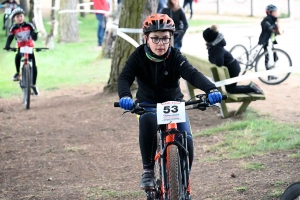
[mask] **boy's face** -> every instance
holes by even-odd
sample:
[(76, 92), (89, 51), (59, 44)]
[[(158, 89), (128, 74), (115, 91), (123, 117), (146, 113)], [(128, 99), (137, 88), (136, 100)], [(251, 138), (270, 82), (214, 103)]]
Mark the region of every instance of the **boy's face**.
[(14, 0), (9, 0), (10, 3), (14, 2), (12, 1)]
[(272, 11), (271, 14), (273, 17), (278, 17), (278, 12), (276, 11)]
[(20, 13), (22, 14), (18, 14), (14, 17), (14, 21), (18, 24), (20, 24), (24, 22), (24, 14)]

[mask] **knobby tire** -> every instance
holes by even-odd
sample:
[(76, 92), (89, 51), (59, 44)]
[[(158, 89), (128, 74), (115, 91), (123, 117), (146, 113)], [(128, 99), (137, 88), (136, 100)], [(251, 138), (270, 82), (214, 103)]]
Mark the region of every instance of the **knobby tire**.
[(167, 148), (167, 154), (168, 156), (167, 161), (167, 165), (169, 184), (169, 199), (174, 200), (180, 199), (182, 195), (182, 176), (181, 171), (180, 158), (178, 150), (178, 148), (176, 145), (172, 145)]
[(27, 109), (31, 108), (30, 107), (30, 102), (31, 90), (31, 86), (30, 82), (31, 84), (30, 75), (30, 66), (28, 64), (23, 67), (22, 77), (23, 89), (22, 87), (23, 91), (23, 97), (24, 107)]
[(296, 200), (300, 199), (300, 182), (295, 182), (297, 183), (294, 183), (287, 188), (284, 192), (280, 199), (281, 200), (293, 200), (298, 199)]

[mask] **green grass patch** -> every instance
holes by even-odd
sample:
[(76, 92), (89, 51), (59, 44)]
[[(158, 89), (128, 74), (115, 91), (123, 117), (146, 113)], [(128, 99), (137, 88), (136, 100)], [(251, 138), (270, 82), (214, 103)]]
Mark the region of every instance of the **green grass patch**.
[(281, 196), (282, 195), (284, 190), (279, 188), (275, 188), (277, 189), (274, 189), (270, 192), (268, 194), (269, 197), (277, 198)]
[(247, 22), (240, 21), (224, 20), (205, 20), (197, 19), (193, 19), (188, 21), (189, 27), (196, 27), (207, 26), (209, 27), (214, 24), (218, 25), (225, 24), (240, 24), (245, 23)]
[[(87, 15), (86, 18), (80, 18), (79, 29), (80, 41), (76, 43), (55, 43), (55, 48), (52, 50), (35, 53), (38, 70), (37, 84), (40, 90), (51, 90), (60, 88), (61, 86), (76, 85), (88, 83), (96, 83), (94, 82), (104, 83), (108, 81), (111, 61), (110, 59), (95, 60), (101, 51), (97, 47), (97, 21), (94, 15)], [(14, 61), (15, 53), (2, 51), (1, 55), (0, 64), (1, 68), (0, 73), (0, 82), (1, 88), (0, 93), (0, 97), (8, 97), (16, 94), (20, 94), (20, 90), (17, 83), (11, 81), (15, 71), (15, 66)], [(5, 47), (6, 37), (3, 36), (0, 39), (0, 46)], [(36, 42), (36, 47), (43, 47), (41, 39)], [(45, 23), (47, 29), (51, 26)], [(15, 40), (11, 45), (13, 47), (15, 44)], [(4, 32), (0, 33), (4, 35)]]
[(290, 155), (289, 156), (289, 157), (297, 159), (300, 159), (300, 151), (297, 152)]
[(260, 163), (243, 163), (242, 165), (244, 169), (251, 170), (260, 170), (265, 168), (264, 164)]
[(278, 150), (288, 150), (297, 148), (300, 144), (300, 136), (299, 138), (300, 130), (295, 125), (291, 124), (287, 124), (276, 122), (270, 119), (261, 116), (256, 113), (248, 111), (246, 114), (244, 114), (242, 119), (238, 121), (231, 121), (214, 128), (206, 130), (202, 132), (194, 134), (194, 137), (202, 137), (214, 135), (222, 135), (221, 139), (218, 143), (214, 144), (209, 147), (210, 151), (214, 152), (218, 158), (242, 158), (251, 156), (256, 155), (261, 155), (267, 152)]
[(89, 188), (88, 191), (87, 195), (86, 200), (92, 200), (101, 199), (101, 197), (106, 198), (108, 198), (129, 199), (127, 198), (134, 199), (145, 195), (143, 191), (139, 190), (135, 191), (120, 191), (108, 190), (104, 189), (101, 187), (96, 187), (92, 188)]
[(242, 187), (235, 187), (232, 189), (238, 192), (242, 193), (248, 190), (248, 187), (244, 186), (240, 186)]

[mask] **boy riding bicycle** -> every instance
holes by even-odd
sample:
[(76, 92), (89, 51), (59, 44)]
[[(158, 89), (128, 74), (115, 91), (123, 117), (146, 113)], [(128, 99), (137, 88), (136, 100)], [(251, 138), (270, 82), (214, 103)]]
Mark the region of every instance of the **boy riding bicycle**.
[[(34, 43), (33, 40), (36, 41), (38, 37), (38, 33), (35, 32), (35, 27), (30, 23), (24, 21), (24, 17), (25, 11), (21, 8), (15, 8), (11, 14), (10, 18), (14, 20), (15, 24), (11, 27), (9, 36), (7, 38), (6, 44), (4, 49), (8, 50), (10, 49), (10, 45), (14, 38), (15, 37), (17, 41), (18, 49), (18, 51), (15, 57), (16, 73), (13, 77), (13, 81), (19, 81), (20, 75), (20, 68), (21, 60), (22, 56), (20, 52), (20, 47), (26, 46), (33, 47), (34, 47)], [(37, 69), (34, 54), (29, 54), (29, 58), (32, 62), (33, 75), (33, 79), (32, 81), (33, 83), (32, 88), (35, 95), (39, 95), (38, 89), (36, 85), (37, 73)]]
[[(268, 51), (268, 49), (271, 53), (271, 48), (272, 50), (274, 44), (277, 44), (276, 37), (276, 35), (280, 35), (283, 34), (283, 30), (281, 30), (277, 12), (278, 8), (274, 5), (271, 4), (266, 7), (266, 12), (267, 16), (265, 17), (261, 23), (261, 25), (262, 31), (260, 35), (258, 45), (263, 45), (264, 51)], [(266, 54), (265, 59), (265, 65), (268, 71), (269, 67), (270, 69), (269, 63), (269, 54)], [(272, 56), (275, 63), (278, 59), (278, 57), (274, 51), (274, 54), (270, 56), (271, 58)], [(277, 78), (274, 76), (268, 76), (269, 81), (270, 80), (275, 79)]]
[[(11, 11), (12, 11), (20, 5), (14, 0), (6, 0), (2, 2), (1, 5), (2, 7), (5, 3), (6, 5), (6, 7), (11, 9)], [(5, 24), (6, 18), (4, 14), (3, 21), (3, 28), (1, 29), (5, 30)], [(10, 20), (12, 19), (7, 19)]]
[[(160, 103), (168, 101), (183, 101), (183, 95), (180, 88), (179, 81), (181, 77), (196, 87), (207, 93), (211, 104), (222, 102), (222, 95), (217, 89), (215, 85), (189, 63), (187, 59), (182, 55), (178, 49), (173, 48), (170, 44), (170, 39), (176, 29), (173, 21), (167, 14), (153, 14), (147, 17), (143, 23), (144, 40), (146, 43), (139, 46), (129, 57), (118, 79), (118, 92), (120, 99), (119, 101), (120, 107), (126, 110), (131, 110), (134, 104), (130, 87), (136, 78), (138, 85), (138, 90), (136, 94), (137, 103), (145, 102), (148, 103)], [(152, 189), (155, 187), (154, 166), (155, 164), (154, 159), (156, 151), (157, 141), (157, 132), (158, 128), (156, 114), (152, 113), (145, 113), (139, 117), (139, 141), (143, 167), (142, 177), (140, 183), (141, 189)], [(186, 115), (186, 122), (182, 123), (178, 123), (178, 130), (187, 132), (188, 141), (189, 161), (190, 167), (192, 166), (194, 149), (193, 146), (192, 134), (188, 117)], [(190, 195), (190, 180), (187, 191)]]

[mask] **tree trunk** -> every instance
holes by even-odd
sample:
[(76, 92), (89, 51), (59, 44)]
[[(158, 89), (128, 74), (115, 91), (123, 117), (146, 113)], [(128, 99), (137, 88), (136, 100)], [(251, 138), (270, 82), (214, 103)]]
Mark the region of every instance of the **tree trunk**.
[[(79, 40), (78, 21), (77, 17), (77, 13), (64, 13), (60, 15), (59, 24), (59, 42), (64, 42), (68, 43), (73, 42), (78, 42)], [(60, 0), (60, 9), (63, 10), (75, 10), (78, 2), (77, 0)]]
[[(87, 16), (86, 15), (86, 13), (84, 12), (80, 12), (80, 16), (83, 17)], [(79, 3), (84, 3), (84, 0), (79, 0)], [(85, 7), (84, 6), (80, 6), (79, 9), (84, 9)]]
[(27, 0), (20, 0), (20, 7), (25, 11), (25, 15), (29, 14), (28, 13), (28, 5)]
[[(90, 10), (94, 10), (94, 6), (92, 5), (90, 5)], [(90, 0), (90, 2), (93, 2), (93, 0)]]
[(34, 17), (34, 0), (30, 0), (29, 3), (30, 3), (29, 16), (29, 22), (33, 23), (35, 26)]
[[(151, 12), (152, 5), (157, 5), (158, 0), (123, 0), (122, 5), (123, 3), (119, 23), (119, 27), (126, 28), (141, 28), (141, 21), (146, 14), (142, 14), (147, 10), (150, 11), (148, 15), (153, 12)], [(109, 93), (117, 91), (117, 81), (120, 73), (125, 64), (126, 61), (130, 55), (136, 48), (131, 44), (125, 40), (118, 36), (114, 45), (113, 55), (111, 67), (110, 77), (107, 84), (104, 88), (104, 93)], [(140, 34), (127, 34), (139, 43), (140, 39)], [(151, 2), (150, 7), (148, 2)]]

